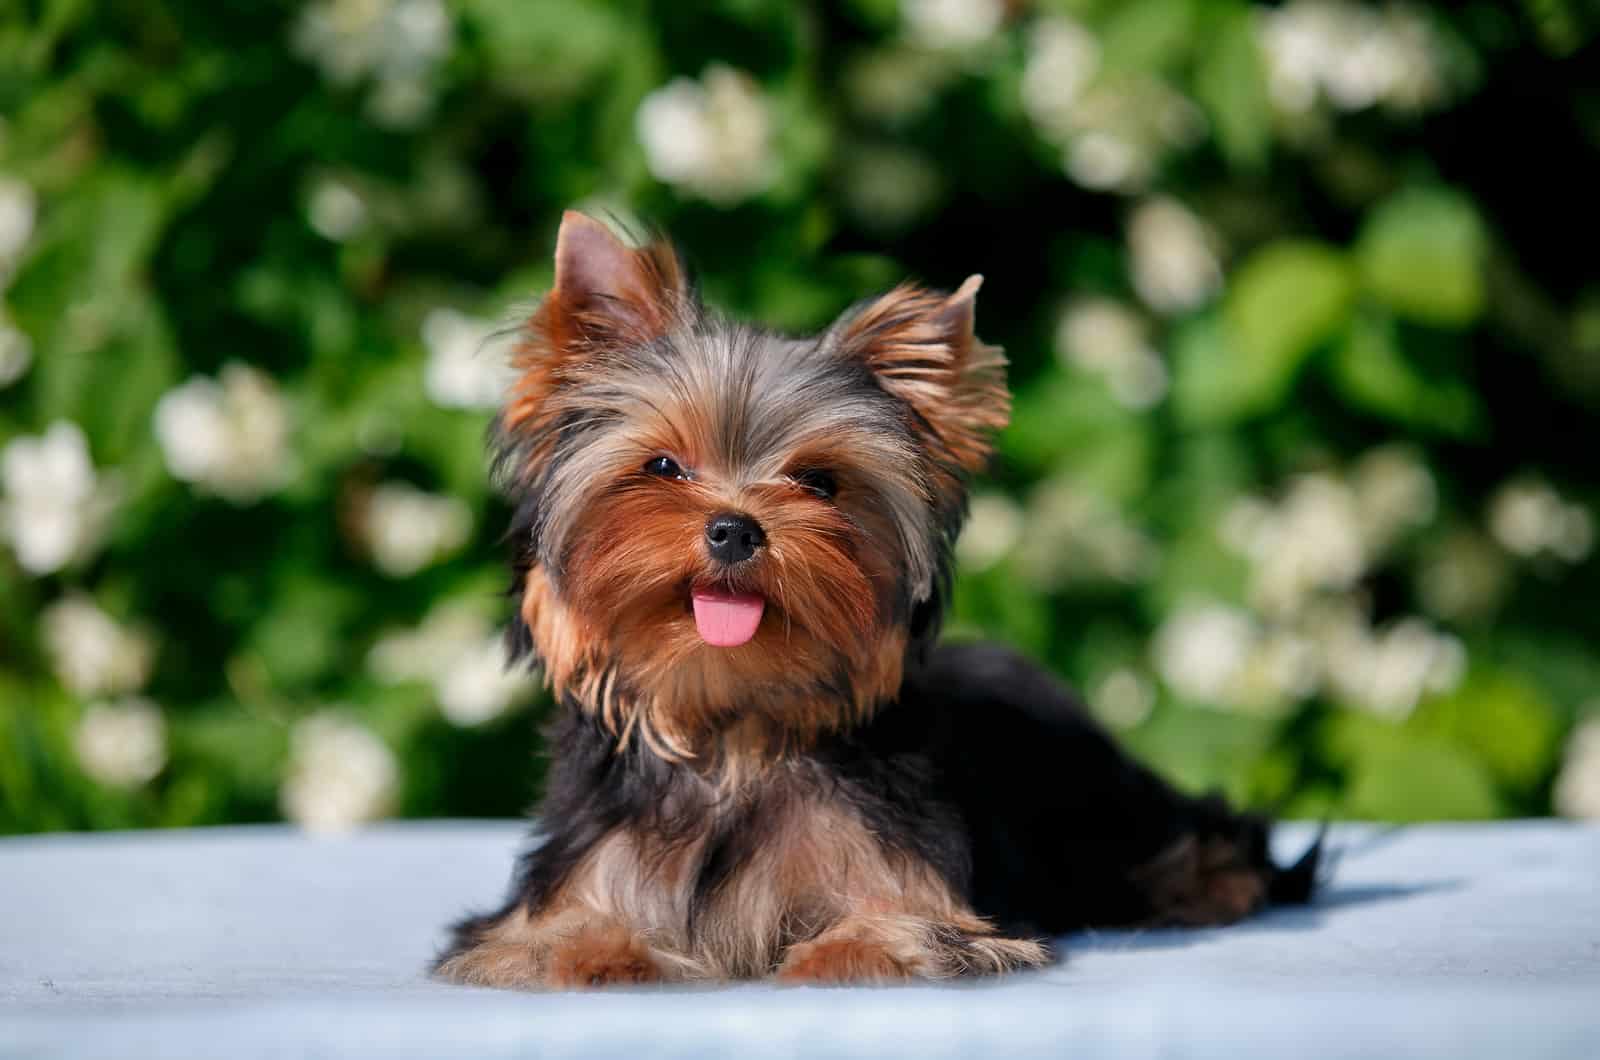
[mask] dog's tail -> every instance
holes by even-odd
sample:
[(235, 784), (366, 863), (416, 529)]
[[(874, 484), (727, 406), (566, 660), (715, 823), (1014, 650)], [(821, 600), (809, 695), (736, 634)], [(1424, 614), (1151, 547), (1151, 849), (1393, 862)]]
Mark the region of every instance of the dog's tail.
[(1275, 905), (1299, 905), (1308, 903), (1314, 895), (1321, 881), (1319, 871), (1324, 863), (1325, 840), (1328, 832), (1328, 823), (1323, 821), (1310, 847), (1288, 868), (1275, 868), (1268, 885), (1268, 903)]

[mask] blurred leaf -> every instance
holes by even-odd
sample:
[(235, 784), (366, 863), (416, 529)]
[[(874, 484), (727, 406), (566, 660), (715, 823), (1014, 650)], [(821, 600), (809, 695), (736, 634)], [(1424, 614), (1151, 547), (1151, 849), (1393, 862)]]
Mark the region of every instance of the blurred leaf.
[(1102, 28), (1101, 42), (1103, 62), (1107, 68), (1118, 71), (1158, 72), (1178, 61), (1192, 47), (1195, 4), (1190, 0), (1133, 0), (1113, 6), (1110, 17)]
[[(1011, 425), (997, 442), (1006, 459), (1037, 473), (1072, 465), (1075, 461), (1096, 462), (1104, 457), (1111, 461), (1112, 479), (1123, 477), (1115, 469), (1127, 470), (1130, 455), (1136, 465), (1145, 458), (1137, 435), (1140, 429), (1139, 417), (1112, 401), (1097, 382), (1054, 374), (1038, 385), (1023, 390), (1015, 399)], [(1121, 453), (1099, 454), (1096, 448), (1109, 440)], [(1124, 493), (1115, 482), (1105, 482), (1118, 497)], [(1131, 445), (1130, 449), (1116, 444), (1118, 438)]]
[[(244, 799), (260, 804), (271, 805), (275, 798), (287, 751), (287, 726), (281, 721), (252, 712), (233, 701), (223, 701), (207, 706), (197, 707), (175, 735), (173, 750), (174, 769), (180, 771), (187, 763), (215, 775)], [(191, 806), (188, 813), (206, 813), (202, 806)]]
[(1168, 706), (1158, 710), (1149, 722), (1127, 735), (1127, 742), (1141, 757), (1171, 777), (1181, 789), (1194, 794), (1221, 791), (1233, 800), (1245, 797), (1246, 775), (1271, 744), (1275, 724), (1262, 718), (1197, 708)]
[(1334, 381), (1346, 398), (1362, 408), (1405, 425), (1428, 428), (1457, 436), (1469, 433), (1480, 420), (1480, 405), (1468, 383), (1456, 376), (1425, 375), (1405, 357), (1399, 345), (1396, 325), (1392, 319), (1371, 312), (1356, 315), (1342, 343), (1337, 347), (1330, 363)]
[(484, 44), (495, 70), (506, 83), (535, 99), (558, 100), (575, 95), (608, 69), (617, 49), (630, 30), (621, 12), (611, 5), (580, 0), (465, 0), (462, 7), (481, 30)]
[(1517, 792), (1530, 792), (1548, 772), (1555, 757), (1560, 726), (1552, 708), (1536, 688), (1511, 675), (1494, 671), (1473, 673), (1455, 692), (1425, 702), (1411, 719), (1413, 728), (1449, 740), (1462, 752), (1481, 762), (1498, 783)]
[[(442, 407), (424, 386), (422, 323), (435, 306), (490, 316), (549, 287), (560, 211), (576, 205), (672, 233), (718, 309), (809, 335), (855, 299), (913, 276), (944, 285), (984, 272), (979, 332), (1011, 351), (1015, 420), (998, 441), (988, 566), (959, 573), (948, 629), (1008, 639), (1092, 690), (1119, 667), (1145, 677), (1153, 635), (1185, 600), (1211, 599), (1247, 610), (1273, 638), (1324, 650), (1323, 633), (1251, 606), (1266, 580), (1314, 579), (1348, 486), (1360, 535), (1396, 540), (1363, 552), (1357, 583), (1316, 586), (1316, 600), (1377, 625), (1422, 612), (1472, 628), (1468, 682), (1395, 723), (1314, 699), (1277, 721), (1159, 701), (1132, 743), (1182, 784), (1307, 813), (1408, 817), (1544, 812), (1572, 714), (1594, 707), (1600, 571), (1592, 561), (1597, 480), (1584, 449), (1593, 417), (1600, 313), (1579, 230), (1591, 200), (1598, 98), (1571, 62), (1550, 63), (1549, 26), (1485, 6), (1418, 5), (1392, 26), (1428, 56), (1368, 101), (1267, 72), (1260, 23), (1273, 9), (1250, 0), (1062, 0), (1006, 5), (997, 33), (966, 48), (910, 42), (902, 0), (803, 6), (763, 0), (661, 6), (612, 0), (466, 0), (454, 5), (33, 2), (0, 31), (0, 446), (63, 418), (83, 425), (96, 468), (122, 495), (103, 540), (67, 571), (36, 576), (0, 541), (0, 831), (275, 819), (290, 720), (335, 705), (394, 749), (408, 814), (519, 813), (538, 774), (527, 711), (469, 731), (439, 714), (432, 680), (378, 685), (363, 655), (383, 632), (414, 628), (444, 600), (472, 600), (502, 618), (504, 505), (486, 484), (482, 410)], [(73, 742), (84, 705), (61, 689), (39, 620), (53, 602), (78, 590), (160, 642), (146, 694), (167, 716), (168, 770), (131, 790), (92, 781)], [(151, 424), (161, 395), (232, 360), (270, 375), (293, 420), (283, 486), (242, 508), (175, 477)], [(376, 569), (370, 537), (427, 539), (434, 516), (370, 506), (371, 487), (397, 479), (465, 503), (473, 540), (408, 578)], [(1055, 357), (1063, 299), (1201, 290), (1224, 247), (1223, 291), (1213, 303), (1091, 316), (1068, 364)], [(667, 97), (654, 158), (637, 135), (641, 100), (715, 62), (746, 72), (757, 95)], [(1547, 541), (1527, 559), (1507, 557), (1489, 532), (1506, 519), (1503, 486), (1520, 474), (1558, 494), (1532, 504)], [(191, 407), (196, 464), (233, 460), (258, 441), (241, 409)], [(1128, 229), (1132, 204), (1168, 196), (1190, 204), (1220, 245), (1203, 247), (1169, 224)], [(738, 171), (772, 177), (738, 202), (708, 201), (703, 189)], [(1293, 484), (1309, 470), (1329, 481), (1324, 505)], [(1375, 452), (1400, 437), (1418, 465)], [(900, 167), (856, 164), (866, 146)], [(1153, 353), (1173, 372), (1165, 405)]]
[(1332, 247), (1312, 242), (1287, 241), (1271, 244), (1254, 253), (1236, 272), (1226, 294), (1220, 318), (1202, 318), (1180, 331), (1175, 341), (1174, 397), (1181, 417), (1193, 425), (1229, 422), (1273, 408), (1285, 397), (1301, 365), (1318, 345), (1335, 335), (1346, 320), (1353, 296), (1353, 281), (1344, 257)]
[(1200, 57), (1196, 77), (1196, 94), (1214, 124), (1220, 150), (1232, 165), (1243, 168), (1259, 168), (1267, 160), (1271, 139), (1272, 110), (1266, 87), (1266, 73), (1256, 40), (1256, 12), (1251, 5), (1227, 3), (1210, 13), (1216, 24), (1209, 45)]
[(305, 689), (327, 675), (346, 647), (343, 629), (360, 602), (352, 590), (333, 581), (315, 578), (306, 573), (293, 573), (275, 595), (275, 605), (253, 626), (247, 647), (263, 661), (275, 687), (282, 689)]
[(1470, 754), (1449, 744), (1416, 736), (1377, 719), (1348, 713), (1337, 719), (1334, 742), (1350, 760), (1348, 787), (1340, 809), (1342, 814), (1358, 818), (1398, 821), (1482, 819), (1498, 816), (1503, 810), (1489, 773)]
[(1250, 565), (1246, 558), (1225, 547), (1215, 529), (1222, 513), (1213, 511), (1194, 514), (1167, 542), (1156, 577), (1149, 585), (1146, 593), (1149, 610), (1155, 615), (1167, 614), (1188, 599), (1242, 600), (1249, 579)]
[(39, 246), (8, 295), (14, 317), (39, 342), (33, 384), (39, 426), (56, 419), (74, 419), (84, 427), (98, 459), (121, 460), (148, 443), (148, 418), (160, 394), (175, 381), (177, 358), (162, 306), (147, 293), (144, 276), (168, 213), (165, 195), (155, 182), (120, 168), (107, 168), (65, 196), (44, 224)]
[(1003, 567), (997, 567), (983, 575), (958, 580), (955, 586), (947, 625), (949, 635), (959, 639), (983, 638), (1003, 640), (1038, 658), (1046, 657), (1049, 648), (1052, 618), (1046, 597), (1037, 593), (1017, 593), (1012, 590), (1014, 575)]
[(1488, 241), (1473, 204), (1456, 192), (1442, 188), (1405, 189), (1382, 204), (1366, 222), (1355, 251), (1365, 289), (1399, 313), (1427, 324), (1458, 327), (1471, 322), (1482, 310), (1484, 295), (1483, 266)]

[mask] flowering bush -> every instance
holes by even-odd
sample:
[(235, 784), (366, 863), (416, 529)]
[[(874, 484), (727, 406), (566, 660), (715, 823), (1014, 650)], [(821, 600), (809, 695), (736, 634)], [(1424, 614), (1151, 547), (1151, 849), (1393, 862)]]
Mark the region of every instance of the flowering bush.
[(298, 8), (160, 0), (147, 5), (31, 4), (36, 16), (0, 35), (0, 830), (165, 825), (287, 817), (324, 830), (383, 815), (515, 814), (537, 789), (537, 680), (501, 667), (503, 505), (487, 485), (480, 436), (506, 380), (506, 333), (547, 283), (553, 229), (564, 206), (662, 225), (687, 248), (714, 303), (787, 329), (816, 328), (850, 302), (909, 274), (946, 287), (982, 271), (981, 332), (1010, 351), (1017, 412), (964, 535), (951, 634), (1005, 637), (1053, 664), (1145, 756), (1184, 782), (1293, 814), (1401, 818), (1600, 813), (1600, 670), (1593, 422), (1600, 405), (1600, 292), (1584, 251), (1600, 137), (1596, 26), (1583, 5), (1209, 0), (851, 0), (655, 6), (568, 0), (313, 0)]

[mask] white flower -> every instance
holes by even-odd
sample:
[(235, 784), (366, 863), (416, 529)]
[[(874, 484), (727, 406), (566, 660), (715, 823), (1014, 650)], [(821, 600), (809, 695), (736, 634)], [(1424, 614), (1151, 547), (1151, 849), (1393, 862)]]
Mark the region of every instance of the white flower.
[(1413, 616), (1403, 618), (1381, 631), (1372, 630), (1357, 607), (1346, 605), (1327, 608), (1310, 621), (1319, 647), (1324, 685), (1348, 705), (1397, 721), (1408, 717), (1425, 696), (1454, 690), (1464, 675), (1467, 658), (1463, 645), (1453, 636), (1439, 632), (1423, 619)]
[(1263, 626), (1255, 617), (1239, 609), (1213, 602), (1184, 604), (1159, 627), (1151, 645), (1156, 667), (1164, 682), (1178, 694), (1198, 705), (1275, 717), (1316, 691), (1318, 678), (1317, 653), (1313, 644), (1295, 629)]
[(1104, 379), (1114, 399), (1128, 408), (1143, 409), (1155, 405), (1167, 392), (1168, 376), (1165, 364), (1149, 345), (1143, 320), (1119, 302), (1106, 297), (1092, 296), (1074, 300), (1067, 305), (1058, 322), (1055, 340), (1056, 354), (1065, 362)]
[(1253, 642), (1251, 650), (1231, 678), (1221, 699), (1212, 701), (1209, 705), (1265, 716), (1280, 716), (1296, 702), (1311, 694), (1317, 687), (1316, 652), (1303, 638), (1291, 630), (1268, 628)]
[(392, 811), (398, 795), (399, 767), (390, 749), (368, 729), (333, 712), (321, 712), (297, 721), (291, 730), (289, 768), (280, 790), (280, 806), (287, 817), (310, 831), (329, 833), (344, 831), (360, 823), (384, 817)]
[(451, 20), (442, 0), (321, 0), (306, 7), (293, 31), (292, 44), (295, 50), (315, 63), (330, 81), (345, 86), (370, 77), (375, 88), (368, 102), (370, 112), (382, 124), (398, 127), (413, 125), (427, 114), (432, 104), (434, 72), (451, 48), (453, 30)]
[(863, 223), (881, 230), (901, 229), (921, 215), (939, 198), (941, 179), (937, 168), (923, 156), (900, 147), (858, 147), (846, 156), (846, 175), (842, 190), (846, 203)]
[(276, 384), (265, 373), (236, 362), (225, 365), (217, 379), (197, 375), (161, 397), (155, 410), (154, 425), (169, 471), (178, 478), (240, 505), (253, 502), (285, 485), (292, 471), (288, 447), (290, 416)]
[(1090, 704), (1096, 717), (1116, 728), (1123, 729), (1133, 728), (1147, 719), (1153, 711), (1156, 695), (1150, 681), (1132, 668), (1119, 667), (1112, 670), (1097, 683), (1090, 697)]
[(1593, 519), (1588, 510), (1576, 504), (1564, 505), (1559, 521), (1550, 540), (1551, 550), (1560, 558), (1571, 563), (1580, 562), (1590, 554), (1594, 543), (1594, 528)]
[(18, 381), (27, 371), (32, 361), (32, 340), (0, 312), (0, 389)]
[(942, 86), (960, 72), (936, 52), (912, 47), (891, 47), (871, 51), (854, 58), (847, 64), (843, 77), (844, 88), (854, 109), (863, 116), (888, 125), (899, 125), (926, 111)]
[(490, 322), (469, 316), (448, 308), (435, 308), (427, 313), (422, 324), (422, 339), (428, 351), (423, 377), (424, 391), (437, 406), (485, 411), (498, 407), (515, 377), (509, 362), (509, 343), (513, 336), (500, 334)]
[(776, 176), (777, 162), (773, 152), (773, 123), (768, 104), (758, 85), (747, 73), (714, 63), (699, 79), (677, 78), (647, 96), (636, 113), (636, 131), (650, 169), (657, 179), (721, 205), (732, 205), (764, 190)]
[(79, 721), (74, 734), (74, 749), (85, 774), (104, 784), (118, 787), (132, 787), (149, 781), (160, 773), (166, 762), (166, 726), (162, 713), (154, 703), (142, 698), (129, 698), (115, 702), (90, 706)]
[(1251, 599), (1266, 615), (1292, 616), (1319, 590), (1339, 591), (1350, 587), (1367, 569), (1369, 553), (1353, 491), (1341, 480), (1323, 472), (1299, 476), (1282, 503), (1275, 507), (1250, 497), (1236, 504), (1222, 517), (1221, 536), (1253, 561)]
[(1151, 350), (1146, 349), (1108, 376), (1107, 380), (1112, 397), (1121, 405), (1136, 410), (1151, 408), (1162, 400), (1169, 388), (1169, 375), (1164, 361)]
[[(1024, 72), (1023, 103), (1041, 136), (1062, 148), (1062, 166), (1069, 177), (1084, 187), (1100, 191), (1135, 193), (1150, 181), (1163, 154), (1170, 148), (1194, 143), (1205, 131), (1205, 118), (1197, 106), (1162, 80), (1143, 74), (1107, 74), (1090, 79), (1094, 54), (1078, 30), (1060, 29), (1042, 46), (1052, 50), (1032, 52)], [(1052, 68), (1058, 65), (1064, 69), (1061, 85), (1052, 83)]]
[(1113, 131), (1096, 129), (1087, 131), (1075, 138), (1069, 146), (1065, 158), (1065, 167), (1069, 176), (1083, 187), (1099, 191), (1132, 190), (1142, 185), (1148, 178), (1154, 162), (1150, 152), (1141, 144)]
[(0, 177), (0, 286), (8, 278), (33, 233), (37, 209), (37, 197), (32, 187), (23, 181)]
[(1248, 614), (1220, 603), (1185, 605), (1166, 619), (1158, 629), (1153, 640), (1154, 664), (1164, 682), (1181, 696), (1199, 703), (1217, 705), (1226, 703), (1238, 677), (1260, 642), (1261, 630)]
[(527, 675), (509, 670), (503, 638), (496, 633), (464, 646), (461, 654), (435, 677), (435, 686), (441, 712), (451, 722), (460, 726), (475, 726), (499, 716), (527, 692), (530, 682)]
[(492, 625), (476, 608), (460, 602), (447, 602), (434, 607), (416, 629), (386, 633), (375, 642), (367, 657), (367, 666), (379, 680), (388, 683), (416, 680), (428, 681), (446, 670), (465, 648), (476, 643), (492, 632)]
[(1063, 362), (1090, 372), (1103, 373), (1148, 344), (1147, 330), (1143, 320), (1119, 301), (1104, 296), (1086, 296), (1069, 301), (1059, 318), (1055, 335), (1056, 354)]
[(1375, 554), (1386, 548), (1405, 530), (1428, 525), (1433, 520), (1436, 510), (1436, 487), (1430, 471), (1411, 449), (1397, 445), (1376, 448), (1363, 455), (1353, 472), (1352, 481), (1358, 514), (1369, 551)]
[(1549, 554), (1571, 563), (1582, 561), (1592, 549), (1594, 540), (1593, 518), (1580, 503), (1566, 501), (1547, 484), (1535, 479), (1504, 485), (1491, 500), (1489, 526), (1494, 537), (1509, 551), (1526, 559)]
[(1021, 508), (1003, 493), (983, 492), (973, 497), (967, 522), (956, 544), (956, 552), (963, 569), (977, 571), (988, 569), (1005, 557), (1017, 542), (1023, 530), (1024, 518)]
[(1064, 16), (1048, 16), (1036, 20), (1029, 29), (1021, 86), (1022, 103), (1027, 115), (1047, 139), (1060, 143), (1065, 142), (1075, 129), (1074, 112), (1082, 92), (1098, 69), (1100, 52), (1098, 43), (1092, 33), (1079, 23)]
[(23, 436), (12, 439), (0, 453), (0, 480), (4, 487), (4, 503), (0, 507), (0, 523), (23, 568), (34, 574), (51, 574), (76, 559), (84, 558), (97, 545), (115, 502), (115, 486), (97, 478), (82, 430), (74, 423), (57, 420), (42, 436)]
[(1562, 767), (1555, 784), (1553, 795), (1556, 811), (1566, 817), (1600, 821), (1600, 717), (1591, 717), (1577, 726), (1569, 739)]
[(366, 204), (359, 194), (344, 182), (332, 179), (325, 179), (318, 182), (311, 193), (307, 207), (308, 220), (313, 230), (327, 239), (338, 242), (348, 240), (361, 229), (367, 218)]
[(368, 101), (368, 109), (377, 124), (393, 128), (409, 128), (419, 124), (428, 116), (433, 104), (433, 88), (423, 76), (401, 74), (379, 78)]
[(1000, 25), (1005, 13), (1003, 0), (901, 0), (901, 14), (912, 39), (936, 48), (970, 48), (991, 38)]
[(1017, 563), (1026, 578), (1049, 590), (1075, 580), (1108, 580), (1131, 583), (1145, 576), (1156, 561), (1156, 548), (1145, 533), (1128, 523), (1119, 511), (1103, 497), (1062, 475), (1042, 482), (1028, 498), (1027, 531), (1014, 547)]
[(366, 505), (362, 524), (363, 536), (378, 568), (391, 577), (409, 576), (453, 552), (466, 542), (471, 530), (471, 513), (464, 503), (455, 498), (427, 493), (403, 482), (385, 482), (375, 488)]
[(378, 679), (387, 683), (418, 681), (432, 683), (443, 715), (457, 725), (477, 725), (499, 715), (530, 692), (534, 681), (526, 673), (508, 670), (503, 638), (474, 606), (448, 602), (433, 609), (416, 630), (386, 634), (375, 643), (368, 655), (368, 667)]
[(1310, 111), (1320, 95), (1340, 110), (1356, 111), (1381, 103), (1398, 110), (1419, 110), (1436, 102), (1443, 94), (1437, 43), (1424, 18), (1407, 8), (1394, 4), (1381, 12), (1367, 6), (1334, 0), (1296, 0), (1284, 6), (1261, 12), (1258, 35), (1267, 66), (1269, 91), (1275, 103), (1288, 112)]
[(147, 633), (123, 626), (84, 595), (74, 593), (51, 603), (40, 616), (43, 640), (56, 672), (63, 685), (79, 696), (87, 697), (124, 694), (140, 690), (148, 679), (154, 656), (154, 643)]
[(1510, 584), (1510, 567), (1503, 553), (1484, 536), (1472, 530), (1458, 529), (1429, 544), (1418, 570), (1417, 587), (1419, 596), (1428, 611), (1439, 618), (1460, 621), (1485, 618), (1499, 606)]
[(1522, 484), (1502, 488), (1492, 502), (1489, 520), (1490, 528), (1497, 540), (1509, 551), (1522, 556), (1533, 556), (1543, 549), (1548, 541), (1548, 528), (1560, 518), (1560, 500), (1553, 490), (1539, 484)]
[(1458, 684), (1465, 668), (1465, 651), (1457, 638), (1439, 634), (1420, 618), (1406, 618), (1396, 623), (1375, 639), (1364, 692), (1357, 700), (1374, 713), (1392, 717), (1407, 717), (1425, 693), (1448, 692)]
[(1195, 308), (1211, 298), (1221, 287), (1222, 277), (1221, 265), (1215, 249), (1217, 238), (1206, 225), (1183, 205), (1168, 197), (1156, 197), (1139, 204), (1129, 219), (1127, 240), (1134, 286), (1146, 304), (1161, 312), (1176, 312)]
[(1319, 593), (1336, 593), (1350, 588), (1387, 552), (1406, 530), (1428, 524), (1434, 517), (1436, 501), (1432, 476), (1411, 450), (1396, 446), (1376, 448), (1363, 456), (1347, 479), (1328, 471), (1306, 474), (1294, 479), (1283, 499), (1276, 505), (1256, 497), (1242, 497), (1227, 508), (1218, 530), (1225, 543), (1252, 561), (1251, 600), (1265, 614), (1280, 619), (1294, 616)]

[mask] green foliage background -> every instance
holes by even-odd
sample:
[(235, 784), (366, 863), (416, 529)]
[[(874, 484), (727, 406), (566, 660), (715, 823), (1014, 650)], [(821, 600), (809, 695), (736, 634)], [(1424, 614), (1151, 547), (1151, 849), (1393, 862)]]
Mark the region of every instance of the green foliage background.
[[(788, 329), (818, 328), (852, 301), (910, 275), (947, 287), (984, 272), (979, 330), (1010, 351), (1017, 408), (967, 541), (952, 630), (1011, 639), (1077, 683), (1141, 753), (1185, 783), (1292, 813), (1391, 819), (1599, 812), (1600, 758), (1567, 737), (1600, 703), (1593, 512), (1600, 396), (1600, 288), (1592, 254), (1600, 133), (1600, 29), (1579, 2), (1259, 6), (1239, 0), (643, 3), (570, 0), (321, 0), (317, 3), (25, 0), (0, 17), (0, 258), (6, 526), (65, 509), (83, 537), (66, 562), (29, 564), (0, 547), (0, 831), (159, 826), (295, 817), (333, 825), (368, 815), (514, 815), (534, 796), (539, 698), (468, 674), (494, 703), (453, 720), (438, 708), (450, 669), (397, 630), (486, 629), (500, 616), (502, 503), (487, 486), (481, 441), (489, 413), (426, 382), (452, 323), (513, 320), (544, 287), (559, 212), (572, 205), (663, 226), (686, 248), (714, 304)], [(179, 474), (157, 426), (162, 399), (199, 376), (268, 409), (222, 465)], [(373, 491), (394, 482), (465, 525), (408, 560), (374, 563)], [(49, 616), (63, 600), (94, 607), (140, 645), (122, 676), (78, 676)], [(37, 501), (73, 478), (36, 460), (37, 441), (62, 422), (79, 425), (95, 472), (93, 496)]]

